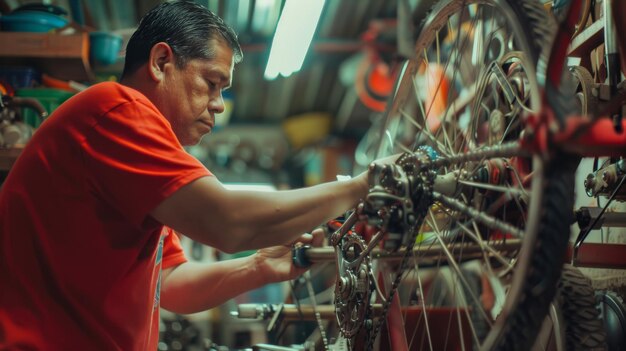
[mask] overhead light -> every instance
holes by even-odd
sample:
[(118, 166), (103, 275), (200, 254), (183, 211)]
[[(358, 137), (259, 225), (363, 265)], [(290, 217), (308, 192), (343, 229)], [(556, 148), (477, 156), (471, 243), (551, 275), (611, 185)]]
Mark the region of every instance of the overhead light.
[(278, 18), (279, 18), (282, 1), (280, 0), (256, 0), (254, 3), (251, 26), (251, 29), (254, 34), (259, 34), (263, 36), (270, 36), (275, 31)]
[(321, 15), (325, 0), (287, 0), (280, 17), (272, 43), (268, 63), (265, 70), (264, 77), (269, 80), (275, 79), (280, 75), (286, 77), (301, 69), (306, 54), (311, 42)]

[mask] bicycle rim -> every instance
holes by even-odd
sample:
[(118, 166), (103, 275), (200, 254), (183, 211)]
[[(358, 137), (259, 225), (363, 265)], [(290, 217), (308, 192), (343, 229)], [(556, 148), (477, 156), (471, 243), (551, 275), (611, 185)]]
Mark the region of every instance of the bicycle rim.
[[(551, 31), (551, 20), (537, 1), (470, 1), (450, 0), (437, 2), (426, 19), (416, 43), (416, 57), (407, 63), (384, 126), (378, 157), (403, 152), (412, 152), (427, 144), (434, 152), (432, 157), (450, 160), (434, 169), (442, 181), (434, 188), (440, 195), (430, 209), (416, 239), (413, 257), (398, 292), (402, 304), (407, 343), (412, 350), (481, 349), (529, 350), (552, 300), (567, 239), (573, 192), (573, 165), (565, 160), (548, 164), (542, 157), (525, 153), (517, 143), (525, 132), (524, 115), (540, 111), (543, 74), (537, 75), (537, 66), (549, 40), (544, 36)], [(382, 277), (391, 282), (394, 266), (377, 270)], [(390, 337), (383, 334), (377, 346), (381, 349), (391, 349)]]

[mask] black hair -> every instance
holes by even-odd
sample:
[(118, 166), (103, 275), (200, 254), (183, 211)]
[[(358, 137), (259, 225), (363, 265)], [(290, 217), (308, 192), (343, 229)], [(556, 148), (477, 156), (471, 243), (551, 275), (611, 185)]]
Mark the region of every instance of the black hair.
[(222, 40), (233, 50), (235, 63), (239, 63), (243, 58), (243, 54), (236, 33), (218, 16), (204, 7), (192, 1), (185, 0), (163, 2), (148, 12), (141, 20), (137, 29), (130, 38), (126, 48), (125, 63), (122, 78), (134, 73), (142, 65), (148, 61), (151, 49), (157, 42), (166, 42), (172, 49), (176, 59), (175, 63), (178, 68), (183, 68), (190, 59), (211, 59), (215, 57), (215, 52), (213, 47), (209, 45), (209, 39)]

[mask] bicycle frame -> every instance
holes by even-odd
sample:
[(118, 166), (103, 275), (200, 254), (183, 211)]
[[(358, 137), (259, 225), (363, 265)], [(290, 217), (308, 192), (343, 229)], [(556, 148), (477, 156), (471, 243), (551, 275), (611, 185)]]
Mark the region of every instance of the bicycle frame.
[[(542, 155), (548, 156), (555, 151), (564, 151), (581, 157), (588, 156), (626, 156), (626, 121), (621, 119), (621, 113), (617, 114), (617, 118), (613, 119), (614, 111), (618, 110), (626, 100), (626, 93), (614, 94), (612, 100), (598, 117), (592, 117), (584, 115), (558, 115), (554, 108), (555, 104), (554, 100), (562, 79), (569, 45), (574, 32), (582, 0), (573, 0), (564, 23), (559, 28), (549, 58), (546, 78), (547, 82), (546, 88), (542, 93), (542, 104), (541, 109), (538, 113), (529, 115), (526, 122), (528, 126), (525, 136), (521, 140), (520, 145), (522, 149)], [(389, 334), (389, 348), (395, 350), (408, 350), (407, 336), (404, 331), (402, 316), (403, 312), (398, 300), (398, 296), (394, 295), (387, 315), (385, 317)], [(626, 25), (620, 24), (624, 29), (616, 31), (620, 51), (626, 48), (626, 35), (620, 34), (626, 31)], [(613, 13), (626, 13), (626, 1), (616, 0), (612, 2)], [(309, 253), (321, 253), (321, 251), (313, 249)], [(390, 100), (387, 106), (388, 110), (392, 104)], [(327, 256), (332, 256), (332, 252), (328, 252)], [(317, 261), (314, 257), (311, 261)]]
[[(612, 10), (607, 12), (605, 31), (610, 33), (612, 45), (607, 45), (607, 59), (610, 70), (609, 77), (612, 89), (611, 100), (597, 116), (563, 114), (554, 108), (560, 102), (553, 100), (559, 95), (558, 91), (562, 79), (569, 47), (581, 9), (582, 0), (573, 0), (568, 11), (565, 21), (560, 25), (548, 58), (545, 89), (542, 93), (542, 107), (539, 113), (527, 117), (528, 127), (526, 136), (521, 140), (521, 148), (547, 157), (557, 150), (581, 157), (598, 157), (602, 156), (617, 157), (626, 156), (626, 121), (622, 117), (621, 109), (626, 100), (626, 92), (617, 92), (615, 88), (619, 81), (614, 77), (620, 77), (620, 61), (626, 66), (626, 57), (622, 54), (626, 48), (626, 24), (614, 19), (613, 15), (626, 13), (626, 1), (615, 0), (609, 5)], [(393, 349), (406, 350), (406, 336), (395, 333), (391, 338)], [(393, 307), (387, 317), (387, 322), (391, 326), (398, 314), (402, 313), (397, 305)], [(618, 30), (612, 30), (613, 23), (619, 26)], [(573, 249), (576, 256), (578, 245)]]
[[(557, 116), (552, 106), (550, 99), (555, 97), (561, 84), (561, 79), (567, 53), (581, 7), (582, 0), (572, 0), (566, 19), (559, 27), (549, 58), (547, 69), (547, 82), (543, 97), (543, 109), (538, 115), (530, 116), (528, 120), (529, 125), (534, 132), (524, 140), (525, 146), (532, 150), (547, 155), (551, 149), (555, 148), (584, 157), (601, 156), (621, 156), (626, 155), (626, 121), (621, 118), (621, 106), (626, 100), (626, 94), (620, 93), (614, 95), (605, 110), (598, 117), (592, 118), (588, 116)], [(619, 25), (621, 29), (615, 31), (620, 54), (626, 47), (626, 25), (615, 20), (611, 22)], [(612, 14), (626, 13), (626, 1), (612, 1)]]

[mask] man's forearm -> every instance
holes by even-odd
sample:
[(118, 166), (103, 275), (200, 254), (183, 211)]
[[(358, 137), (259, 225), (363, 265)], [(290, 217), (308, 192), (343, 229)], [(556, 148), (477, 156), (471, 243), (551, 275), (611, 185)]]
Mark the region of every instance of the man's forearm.
[(236, 223), (229, 226), (229, 239), (236, 244), (236, 250), (246, 250), (282, 244), (296, 238), (303, 232), (309, 231), (329, 220), (341, 215), (346, 211), (356, 205), (358, 200), (366, 195), (367, 188), (358, 186), (357, 182), (345, 182), (344, 184), (334, 183), (327, 183), (307, 188), (285, 191), (265, 193), (230, 193), (235, 203), (245, 203), (249, 205), (238, 211), (231, 209), (230, 213), (239, 213)]
[(176, 313), (193, 313), (206, 310), (219, 305), (245, 292), (262, 286), (269, 283), (267, 276), (257, 272), (254, 259), (250, 256), (242, 258), (210, 263), (187, 262), (171, 270), (163, 279), (161, 291), (161, 307)]
[(368, 190), (366, 173), (348, 181), (342, 182), (331, 182), (311, 187), (293, 190), (272, 192), (239, 191), (227, 190), (215, 177), (202, 177), (183, 187), (167, 199), (152, 212), (153, 216), (162, 223), (201, 243), (217, 248), (225, 252), (236, 252), (283, 244), (295, 240), (304, 232), (309, 231), (328, 220), (338, 216), (357, 204), (358, 200), (366, 195)]

